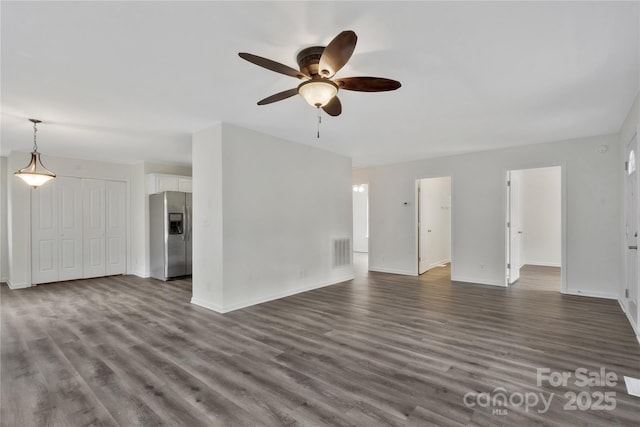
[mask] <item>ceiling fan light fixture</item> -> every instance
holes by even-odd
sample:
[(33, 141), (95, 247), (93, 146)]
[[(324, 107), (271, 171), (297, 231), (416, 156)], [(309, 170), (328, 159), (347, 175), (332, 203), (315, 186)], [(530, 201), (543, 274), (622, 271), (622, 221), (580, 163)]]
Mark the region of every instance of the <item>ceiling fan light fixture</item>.
[(18, 177), (34, 188), (37, 188), (50, 180), (55, 178), (57, 176), (44, 166), (40, 158), (40, 154), (37, 150), (36, 134), (37, 130), (37, 124), (42, 122), (35, 119), (28, 119), (33, 123), (34, 129), (34, 146), (31, 155), (31, 159), (28, 165), (13, 174)]
[(298, 92), (311, 106), (318, 107), (322, 107), (328, 104), (338, 93), (338, 86), (333, 82), (327, 79), (313, 79), (304, 82), (298, 86)]

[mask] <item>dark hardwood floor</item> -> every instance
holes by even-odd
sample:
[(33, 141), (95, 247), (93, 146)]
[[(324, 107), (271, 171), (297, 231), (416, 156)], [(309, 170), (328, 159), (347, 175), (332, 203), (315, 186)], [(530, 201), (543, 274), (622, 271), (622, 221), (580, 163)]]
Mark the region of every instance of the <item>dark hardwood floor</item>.
[[(526, 269), (517, 285), (508, 289), (450, 282), (447, 268), (437, 268), (419, 277), (366, 272), (360, 265), (355, 280), (221, 315), (190, 304), (190, 281), (167, 282), (124, 276), (67, 282), (13, 291), (1, 286), (1, 426), (165, 425), (174, 426), (208, 426), (355, 425), (360, 426), (549, 425), (640, 426), (640, 398), (627, 395), (622, 375), (640, 377), (640, 346), (616, 301), (570, 296), (535, 286), (540, 281), (558, 280), (557, 272)], [(566, 386), (536, 385), (536, 368), (547, 368), (552, 372), (574, 372), (578, 367), (600, 372), (601, 367), (616, 374), (616, 386), (578, 386), (572, 377)], [(587, 396), (590, 406), (603, 392), (614, 392), (615, 410), (586, 409)], [(486, 397), (494, 398), (502, 389), (511, 402), (506, 406), (484, 405)], [(542, 403), (528, 407), (520, 404), (520, 397), (533, 403), (533, 396), (553, 399), (547, 412)], [(564, 410), (570, 399), (564, 393), (583, 394), (576, 410)]]

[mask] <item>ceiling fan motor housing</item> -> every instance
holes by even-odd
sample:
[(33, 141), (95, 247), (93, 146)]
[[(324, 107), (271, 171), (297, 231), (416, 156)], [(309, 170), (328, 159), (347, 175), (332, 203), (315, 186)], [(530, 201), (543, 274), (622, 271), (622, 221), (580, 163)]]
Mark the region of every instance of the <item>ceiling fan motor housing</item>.
[(313, 46), (304, 49), (300, 51), (297, 55), (297, 62), (299, 66), (300, 71), (310, 76), (318, 75), (319, 73), (318, 67), (321, 56), (325, 49), (325, 46)]

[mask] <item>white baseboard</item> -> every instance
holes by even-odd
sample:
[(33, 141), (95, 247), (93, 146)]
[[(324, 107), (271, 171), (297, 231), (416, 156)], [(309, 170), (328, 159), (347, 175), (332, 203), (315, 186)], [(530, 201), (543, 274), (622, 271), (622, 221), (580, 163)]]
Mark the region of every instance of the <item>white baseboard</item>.
[(22, 289), (31, 287), (31, 285), (26, 283), (12, 283), (11, 281), (7, 280), (6, 282), (9, 288), (13, 290), (18, 289)]
[(340, 283), (354, 279), (353, 273), (339, 278), (299, 288), (279, 292), (265, 296), (248, 300), (233, 304), (221, 306), (200, 299), (192, 298), (191, 303), (214, 311), (220, 313), (225, 313), (263, 303), (279, 299), (304, 292)]
[(148, 274), (143, 275), (143, 274), (132, 272), (134, 273), (129, 273), (131, 274), (138, 277), (143, 278), (148, 278), (152, 277)]
[(451, 262), (450, 259), (445, 259), (431, 264), (427, 266), (425, 272), (437, 267), (441, 267), (442, 266), (450, 263)]
[(450, 281), (463, 282), (473, 284), (487, 285), (492, 286), (502, 287), (506, 287), (506, 284), (502, 281), (496, 280), (492, 280), (473, 278), (458, 276), (452, 276)]
[(191, 302), (191, 304), (197, 305), (204, 308), (214, 311), (218, 313), (224, 313), (223, 307), (219, 305), (200, 299), (199, 299), (192, 297)]
[(634, 323), (632, 318), (628, 312), (623, 301), (619, 298), (618, 297), (618, 301), (621, 308), (623, 312), (626, 316), (635, 334), (637, 340), (640, 345), (640, 332), (637, 325)]
[(368, 271), (376, 272), (389, 273), (394, 274), (405, 275), (416, 276), (416, 272), (415, 271), (411, 271), (395, 269), (384, 268), (382, 267), (369, 266)]
[(564, 292), (561, 293), (565, 294), (579, 296), (583, 296), (596, 298), (611, 299), (618, 300), (618, 295), (610, 293), (597, 292), (578, 290), (572, 289), (568, 289)]
[(561, 267), (561, 263), (549, 262), (540, 261), (534, 262), (526, 261), (523, 265), (539, 266), (546, 267)]

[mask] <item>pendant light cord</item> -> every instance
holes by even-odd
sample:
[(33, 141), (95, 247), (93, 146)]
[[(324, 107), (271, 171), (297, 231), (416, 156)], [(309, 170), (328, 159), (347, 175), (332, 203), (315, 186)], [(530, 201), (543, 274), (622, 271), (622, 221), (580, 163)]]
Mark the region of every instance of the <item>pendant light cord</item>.
[(34, 142), (33, 151), (36, 152), (37, 152), (37, 147), (38, 149), (36, 136), (37, 130), (37, 122), (33, 122), (34, 132)]
[(320, 132), (321, 116), (320, 108), (318, 105), (317, 110), (317, 115), (318, 119), (317, 124), (317, 137), (319, 140), (320, 136)]

